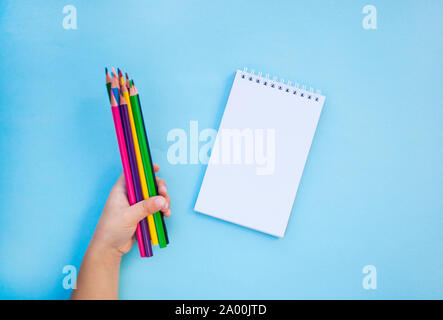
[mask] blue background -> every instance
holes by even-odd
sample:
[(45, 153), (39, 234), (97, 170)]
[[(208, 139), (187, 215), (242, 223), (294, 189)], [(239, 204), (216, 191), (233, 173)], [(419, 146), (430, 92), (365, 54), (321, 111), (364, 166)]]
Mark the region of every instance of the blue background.
[[(136, 246), (122, 261), (119, 297), (140, 299), (189, 298), (336, 298), (340, 299), (443, 298), (443, 164), (443, 78), (443, 1), (212, 1), (0, 1), (0, 128), (1, 132), (0, 229), (0, 298), (68, 298), (71, 292), (62, 287), (64, 265), (79, 265), (112, 185), (122, 170), (104, 83), (104, 65), (124, 68), (136, 81), (142, 99), (154, 160), (159, 164), (173, 201), (173, 217), (167, 221), (171, 242), (167, 249), (155, 250), (153, 259), (139, 259)], [(167, 160), (167, 132), (175, 127), (189, 131), (189, 121), (198, 119), (200, 129), (218, 127), (236, 69), (246, 67), (319, 88), (327, 98), (284, 239), (278, 239), (193, 212), (205, 165), (170, 165)], [(362, 9), (367, 3), (377, 6), (377, 30), (362, 29)], [(65, 30), (62, 26), (64, 5), (76, 5), (78, 30)], [(377, 290), (362, 289), (363, 267), (370, 264), (377, 268)]]

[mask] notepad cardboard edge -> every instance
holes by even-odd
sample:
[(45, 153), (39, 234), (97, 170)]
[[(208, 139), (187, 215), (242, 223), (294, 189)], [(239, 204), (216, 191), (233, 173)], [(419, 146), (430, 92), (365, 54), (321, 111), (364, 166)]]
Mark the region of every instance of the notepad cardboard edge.
[(194, 207), (194, 211), (198, 213), (206, 215), (223, 221), (237, 225), (245, 228), (263, 233), (282, 239), (285, 235), (287, 227), (287, 224), (283, 233), (284, 234), (277, 234), (271, 233), (267, 231), (256, 228), (253, 228), (237, 222), (232, 220), (229, 220), (218, 216), (205, 210), (206, 209), (201, 209), (197, 208), (197, 202)]

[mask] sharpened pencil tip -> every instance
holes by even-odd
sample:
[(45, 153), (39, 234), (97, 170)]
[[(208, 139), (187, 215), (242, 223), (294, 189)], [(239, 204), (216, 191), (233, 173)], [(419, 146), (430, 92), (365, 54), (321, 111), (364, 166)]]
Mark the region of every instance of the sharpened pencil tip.
[(111, 82), (111, 77), (108, 71), (108, 69), (109, 68), (105, 67), (105, 72), (106, 82), (107, 84)]
[(120, 92), (120, 104), (122, 105), (127, 104), (126, 99), (125, 100), (124, 96), (122, 92)]
[(118, 106), (113, 90), (111, 90), (110, 93), (111, 106)]

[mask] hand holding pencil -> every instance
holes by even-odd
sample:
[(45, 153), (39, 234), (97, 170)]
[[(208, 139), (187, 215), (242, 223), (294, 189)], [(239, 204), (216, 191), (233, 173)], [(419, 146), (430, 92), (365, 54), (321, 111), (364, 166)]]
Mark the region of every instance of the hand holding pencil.
[[(106, 86), (111, 107), (117, 139), (124, 175), (129, 203), (131, 206), (142, 201), (158, 195), (159, 191), (158, 181), (155, 174), (147, 136), (147, 132), (141, 108), (140, 96), (134, 84), (133, 80), (130, 80), (127, 74), (125, 79), (120, 69), (118, 69), (118, 75), (112, 67), (112, 77), (105, 67), (106, 81)], [(161, 248), (165, 248), (169, 242), (164, 216), (159, 210), (152, 215), (143, 218), (138, 222), (135, 233), (141, 257), (153, 257), (153, 252), (152, 246), (157, 245)]]
[[(122, 256), (130, 250), (135, 240), (134, 233), (138, 227), (139, 221), (149, 216), (160, 210), (167, 217), (171, 215), (170, 204), (170, 199), (167, 193), (166, 184), (161, 178), (157, 178), (159, 196), (152, 197), (137, 203), (131, 206), (127, 194), (127, 188), (124, 175), (122, 174), (114, 186), (111, 191), (81, 265), (77, 281), (77, 289), (72, 292), (71, 299), (117, 299), (118, 295), (119, 273)], [(158, 166), (154, 165), (155, 173), (159, 170)]]
[(111, 191), (91, 241), (86, 252), (78, 275), (77, 290), (73, 290), (71, 299), (117, 299), (121, 257), (129, 251), (136, 239), (141, 257), (153, 257), (152, 245), (157, 245), (161, 248), (165, 248), (169, 243), (168, 235), (164, 218), (171, 216), (170, 201), (165, 182), (154, 174), (159, 170), (158, 165), (153, 164), (148, 139), (147, 130), (144, 122), (139, 93), (126, 73), (126, 81), (119, 69), (118, 74), (112, 67), (112, 76), (105, 67), (106, 81), (106, 87), (111, 108), (123, 172)]
[[(126, 254), (132, 246), (135, 240), (134, 235), (138, 222), (160, 210), (167, 218), (171, 215), (170, 204), (170, 198), (167, 193), (166, 184), (161, 178), (156, 178), (159, 185), (159, 195), (142, 201), (130, 206), (128, 199), (124, 175), (122, 174), (117, 181), (110, 193), (97, 226), (91, 242), (106, 250), (115, 252), (118, 255)], [(159, 170), (159, 166), (154, 166), (156, 172)]]

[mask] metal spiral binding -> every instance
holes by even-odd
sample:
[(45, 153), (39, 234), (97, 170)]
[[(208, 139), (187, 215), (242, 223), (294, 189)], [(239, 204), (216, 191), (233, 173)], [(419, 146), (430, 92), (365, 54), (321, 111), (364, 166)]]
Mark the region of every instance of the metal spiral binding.
[(320, 99), (321, 91), (317, 89), (315, 93), (313, 88), (311, 87), (307, 91), (306, 85), (304, 85), (300, 88), (298, 83), (295, 83), (293, 86), (291, 81), (287, 81), (286, 84), (284, 79), (280, 79), (280, 82), (275, 75), (271, 80), (268, 73), (263, 77), (261, 71), (255, 76), (255, 70), (251, 69), (249, 73), (245, 67), (241, 73), (241, 78), (272, 88), (301, 97), (318, 102)]

